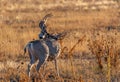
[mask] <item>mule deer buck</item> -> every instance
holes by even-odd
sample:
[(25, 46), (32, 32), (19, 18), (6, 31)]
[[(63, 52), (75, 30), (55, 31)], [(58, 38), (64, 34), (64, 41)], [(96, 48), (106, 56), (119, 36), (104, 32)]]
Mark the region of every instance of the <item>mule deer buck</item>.
[[(59, 75), (59, 73), (57, 63), (57, 59), (60, 54), (61, 49), (60, 45), (61, 44), (57, 41), (66, 35), (64, 33), (60, 33), (54, 36), (58, 38), (57, 40), (56, 40), (52, 38), (48, 37), (44, 39), (36, 40), (28, 42), (24, 49), (24, 53), (25, 55), (27, 49), (28, 51), (28, 52), (30, 59), (30, 63), (28, 65), (28, 72), (29, 78), (31, 74), (30, 73), (31, 69), (34, 65), (37, 60), (38, 60), (38, 63), (36, 67), (37, 72), (39, 72), (39, 70), (43, 64), (44, 65), (48, 60), (54, 60), (55, 62), (55, 66), (57, 73), (58, 77)], [(46, 18), (52, 15), (49, 14), (47, 15), (42, 19), (45, 21), (48, 19)]]

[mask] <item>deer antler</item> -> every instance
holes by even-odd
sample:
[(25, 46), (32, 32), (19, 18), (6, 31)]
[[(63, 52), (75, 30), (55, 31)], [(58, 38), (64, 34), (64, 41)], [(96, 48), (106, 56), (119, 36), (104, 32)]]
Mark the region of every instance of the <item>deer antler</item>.
[(51, 13), (46, 15), (45, 15), (42, 20), (45, 22), (46, 22), (49, 17), (53, 16)]
[(67, 32), (61, 32), (63, 33), (58, 33), (57, 38), (58, 36), (59, 41), (60, 40), (64, 39), (67, 34)]

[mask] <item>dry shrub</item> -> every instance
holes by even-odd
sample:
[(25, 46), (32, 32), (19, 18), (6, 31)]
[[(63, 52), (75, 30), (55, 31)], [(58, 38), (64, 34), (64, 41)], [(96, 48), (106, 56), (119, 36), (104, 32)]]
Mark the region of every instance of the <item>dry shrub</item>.
[[(119, 56), (118, 58), (119, 54), (119, 50), (120, 50), (118, 38), (116, 35), (116, 31), (105, 31), (104, 33), (100, 31), (98, 32), (99, 31), (95, 32), (94, 30), (93, 35), (93, 36), (89, 41), (88, 45), (89, 49), (94, 56), (95, 54), (95, 56), (97, 60), (97, 64), (98, 63), (100, 69), (106, 69), (107, 73), (108, 82), (110, 82), (111, 76), (111, 75), (114, 75), (110, 73), (114, 73), (112, 71), (116, 70), (117, 72), (116, 68), (118, 67)], [(107, 69), (106, 67), (107, 65)]]
[(89, 49), (92, 53), (92, 54), (96, 56), (98, 64), (100, 68), (103, 68), (102, 59), (101, 58), (103, 57), (106, 63), (109, 56), (111, 57), (111, 65), (115, 67), (116, 67), (118, 59), (119, 49), (119, 44), (117, 42), (118, 40), (116, 36), (112, 36), (109, 32), (107, 32), (103, 34), (101, 33), (103, 32), (99, 32), (95, 33), (94, 31), (93, 36), (89, 41), (88, 45)]

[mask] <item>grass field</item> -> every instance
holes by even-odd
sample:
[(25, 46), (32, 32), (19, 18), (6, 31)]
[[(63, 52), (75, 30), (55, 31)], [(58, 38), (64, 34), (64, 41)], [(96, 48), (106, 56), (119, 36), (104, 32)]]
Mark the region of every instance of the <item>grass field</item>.
[[(49, 82), (119, 82), (120, 80), (120, 37), (120, 8), (119, 3), (113, 2), (109, 2), (112, 4), (107, 4), (104, 2), (105, 5), (100, 4), (100, 2), (98, 6), (97, 0), (94, 1), (97, 3), (92, 3), (87, 0), (84, 0), (84, 3), (78, 0), (74, 1), (64, 0), (55, 1), (55, 0), (48, 1), (46, 0), (42, 1), (38, 0), (34, 1), (30, 0), (23, 1), (25, 0), (18, 1), (14, 0), (10, 1), (5, 0), (1, 0), (0, 4), (0, 61), (0, 82), (33, 82), (27, 75), (27, 64), (29, 63), (29, 59), (28, 54), (23, 56), (23, 50), (26, 43), (34, 39), (38, 39), (38, 35), (40, 31), (39, 24), (40, 21), (46, 14), (51, 13), (53, 14), (53, 17), (49, 18), (47, 22), (47, 29), (49, 33), (54, 34), (62, 32), (67, 32), (67, 34), (62, 41), (62, 49), (64, 49), (58, 59), (59, 68), (60, 72), (60, 77), (57, 77), (53, 62), (49, 62), (44, 72), (40, 71), (40, 73), (44, 73), (44, 78), (42, 78), (42, 81)], [(34, 82), (41, 82), (40, 77), (35, 77), (36, 73), (33, 68), (33, 74)], [(72, 53), (69, 53), (73, 47), (79, 40), (81, 40), (74, 49)]]

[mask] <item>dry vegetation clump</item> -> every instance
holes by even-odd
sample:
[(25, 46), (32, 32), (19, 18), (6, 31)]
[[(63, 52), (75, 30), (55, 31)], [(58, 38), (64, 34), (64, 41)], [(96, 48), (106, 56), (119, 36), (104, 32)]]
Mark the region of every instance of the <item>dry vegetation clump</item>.
[(88, 45), (89, 47), (90, 52), (91, 50), (91, 54), (95, 55), (95, 56), (97, 60), (98, 65), (100, 69), (101, 70), (105, 69), (107, 73), (106, 74), (106, 75), (108, 79), (108, 81), (111, 81), (112, 78), (110, 78), (116, 74), (116, 75), (119, 74), (115, 72), (119, 71), (116, 69), (119, 69), (120, 59), (119, 61), (120, 56), (119, 58), (120, 53), (119, 50), (120, 50), (120, 46), (117, 34), (117, 31), (113, 31), (113, 30), (111, 31), (106, 31), (103, 33), (100, 31), (96, 33), (97, 32), (93, 32), (93, 36), (92, 37), (89, 41)]

